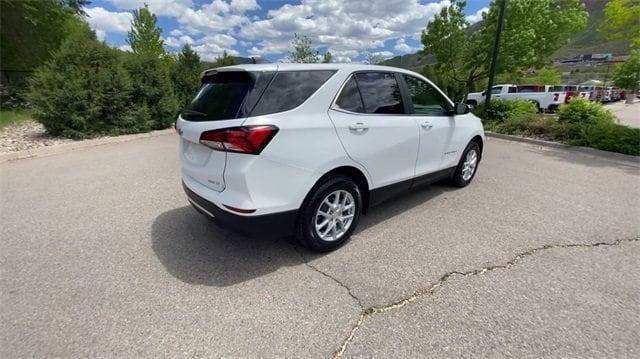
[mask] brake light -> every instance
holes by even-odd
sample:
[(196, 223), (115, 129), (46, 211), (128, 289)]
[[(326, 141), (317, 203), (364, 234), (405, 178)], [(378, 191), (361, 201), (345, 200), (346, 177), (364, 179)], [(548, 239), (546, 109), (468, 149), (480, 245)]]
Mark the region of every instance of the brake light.
[(200, 143), (208, 147), (218, 151), (243, 153), (256, 155), (261, 153), (262, 151), (275, 135), (279, 131), (277, 127), (270, 125), (259, 126), (249, 126), (228, 128), (203, 132), (200, 138)]
[(573, 96), (573, 94), (569, 94), (569, 93), (566, 95), (565, 102), (566, 103), (568, 104)]

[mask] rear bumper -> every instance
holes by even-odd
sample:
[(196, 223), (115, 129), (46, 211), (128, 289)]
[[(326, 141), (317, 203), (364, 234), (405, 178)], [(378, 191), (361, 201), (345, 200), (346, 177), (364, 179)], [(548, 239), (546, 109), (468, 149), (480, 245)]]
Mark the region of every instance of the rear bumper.
[(252, 236), (286, 236), (294, 233), (294, 226), (297, 215), (297, 210), (273, 213), (263, 215), (251, 216), (238, 215), (222, 209), (213, 203), (200, 196), (191, 190), (183, 181), (182, 186), (191, 204), (200, 212), (214, 219), (224, 226), (244, 234)]

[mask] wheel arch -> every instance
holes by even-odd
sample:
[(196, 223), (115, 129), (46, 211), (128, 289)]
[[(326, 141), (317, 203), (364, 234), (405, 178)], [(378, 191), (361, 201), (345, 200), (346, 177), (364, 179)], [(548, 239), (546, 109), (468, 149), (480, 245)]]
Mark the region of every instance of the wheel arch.
[(369, 182), (364, 172), (356, 167), (348, 165), (344, 165), (342, 166), (336, 167), (327, 172), (316, 181), (307, 194), (303, 203), (305, 203), (313, 191), (320, 185), (330, 177), (338, 175), (342, 175), (347, 177), (354, 181), (360, 190), (362, 196), (363, 206), (363, 212), (364, 214), (369, 206), (370, 192)]

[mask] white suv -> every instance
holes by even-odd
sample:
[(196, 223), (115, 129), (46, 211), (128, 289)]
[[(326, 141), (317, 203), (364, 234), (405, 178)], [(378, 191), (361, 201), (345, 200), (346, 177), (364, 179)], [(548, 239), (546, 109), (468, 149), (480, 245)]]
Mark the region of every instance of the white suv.
[(266, 64), (229, 66), (206, 71), (202, 78), (202, 87), (190, 105), (183, 110), (176, 123), (176, 129), (181, 136), (180, 147), (183, 186), (191, 203), (198, 211), (240, 231), (251, 234), (292, 234), (311, 250), (331, 251), (346, 242), (357, 226), (360, 215), (369, 207), (416, 186), (448, 178), (456, 186), (465, 187), (473, 178), (482, 155), (484, 134), (481, 122), (464, 104), (455, 105), (435, 86), (423, 76), (403, 69), (379, 66), (338, 64)]

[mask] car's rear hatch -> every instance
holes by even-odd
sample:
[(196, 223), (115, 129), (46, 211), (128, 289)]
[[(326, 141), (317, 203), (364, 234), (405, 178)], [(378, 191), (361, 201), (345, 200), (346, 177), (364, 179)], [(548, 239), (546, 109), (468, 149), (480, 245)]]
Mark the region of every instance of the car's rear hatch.
[(227, 158), (227, 153), (223, 151), (218, 151), (199, 143), (203, 132), (219, 129), (240, 126), (258, 101), (262, 93), (269, 83), (278, 67), (271, 68), (267, 67), (258, 71), (249, 71), (239, 68), (228, 68), (206, 72), (203, 76), (201, 89), (190, 104), (183, 110), (178, 119), (176, 127), (181, 137), (180, 144), (180, 153), (183, 175), (215, 191), (223, 191), (225, 187), (224, 174)]

